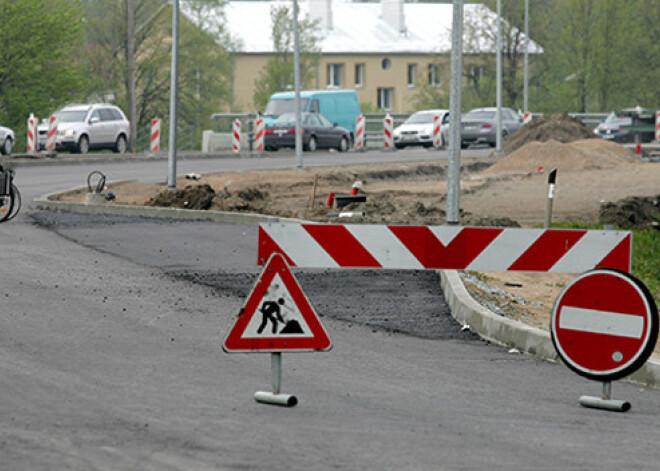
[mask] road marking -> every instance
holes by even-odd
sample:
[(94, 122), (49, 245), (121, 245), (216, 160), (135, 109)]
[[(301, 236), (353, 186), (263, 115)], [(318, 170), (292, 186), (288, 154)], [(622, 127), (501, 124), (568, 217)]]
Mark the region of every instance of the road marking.
[(559, 327), (564, 329), (623, 337), (627, 337), (639, 339), (642, 337), (644, 328), (644, 319), (642, 316), (587, 309), (568, 306), (564, 306), (561, 310), (559, 322)]

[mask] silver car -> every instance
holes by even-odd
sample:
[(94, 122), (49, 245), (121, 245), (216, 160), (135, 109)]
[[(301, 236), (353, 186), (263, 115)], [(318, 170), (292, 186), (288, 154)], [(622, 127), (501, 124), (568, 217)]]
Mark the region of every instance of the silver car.
[(409, 146), (420, 146), (429, 147), (433, 146), (433, 138), (434, 116), (439, 115), (441, 124), (441, 147), (445, 147), (446, 143), (446, 134), (449, 124), (449, 111), (445, 109), (436, 109), (419, 111), (413, 114), (400, 125), (393, 130), (393, 139), (395, 147), (399, 149)]
[[(55, 114), (58, 119), (57, 132), (55, 146), (57, 150), (66, 150), (77, 153), (85, 154), (91, 149), (109, 149), (121, 154), (125, 153), (130, 130), (130, 124), (123, 112), (117, 106), (108, 104), (87, 104), (83, 105), (70, 105), (58, 110)], [(38, 133), (39, 149), (45, 149), (49, 123), (45, 122), (38, 126)]]
[(10, 155), (12, 151), (15, 140), (14, 133), (11, 129), (0, 125), (0, 153), (4, 155)]
[[(496, 147), (496, 137), (497, 133), (496, 116), (497, 108), (493, 107), (474, 109), (463, 115), (461, 119), (461, 147), (466, 148), (472, 144), (487, 144), (493, 147)], [(517, 131), (523, 124), (522, 118), (512, 108), (501, 108), (502, 134), (502, 138), (505, 139), (510, 135)]]

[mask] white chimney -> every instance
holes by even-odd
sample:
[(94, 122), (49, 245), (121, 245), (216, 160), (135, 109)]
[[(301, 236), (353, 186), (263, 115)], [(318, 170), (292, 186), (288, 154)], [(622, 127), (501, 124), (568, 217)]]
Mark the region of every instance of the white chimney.
[(325, 31), (333, 30), (332, 0), (308, 0), (309, 4), (309, 14), (314, 19), (319, 19), (321, 28)]
[(404, 7), (404, 0), (381, 0), (382, 19), (401, 34), (405, 34), (407, 32), (405, 24)]

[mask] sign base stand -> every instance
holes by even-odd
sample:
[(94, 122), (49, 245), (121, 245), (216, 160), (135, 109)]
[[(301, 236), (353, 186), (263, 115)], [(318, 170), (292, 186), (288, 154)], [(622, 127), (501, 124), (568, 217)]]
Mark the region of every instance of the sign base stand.
[(271, 368), (273, 389), (273, 393), (261, 391), (256, 392), (254, 396), (255, 400), (260, 403), (290, 407), (297, 405), (298, 400), (295, 396), (286, 394), (280, 394), (281, 384), (282, 356), (282, 352), (275, 352), (271, 354)]
[(602, 397), (586, 396), (580, 396), (579, 402), (583, 407), (592, 408), (618, 412), (626, 412), (631, 409), (631, 405), (628, 401), (614, 400), (611, 399), (611, 381), (603, 382), (603, 393)]

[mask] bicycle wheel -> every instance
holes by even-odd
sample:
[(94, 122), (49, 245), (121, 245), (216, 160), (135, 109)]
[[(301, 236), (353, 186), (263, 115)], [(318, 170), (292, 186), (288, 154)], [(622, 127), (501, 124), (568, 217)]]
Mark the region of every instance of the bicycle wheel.
[(4, 196), (0, 196), (0, 223), (13, 219), (18, 212), (20, 208), (20, 193), (14, 184), (12, 184), (10, 194)]

